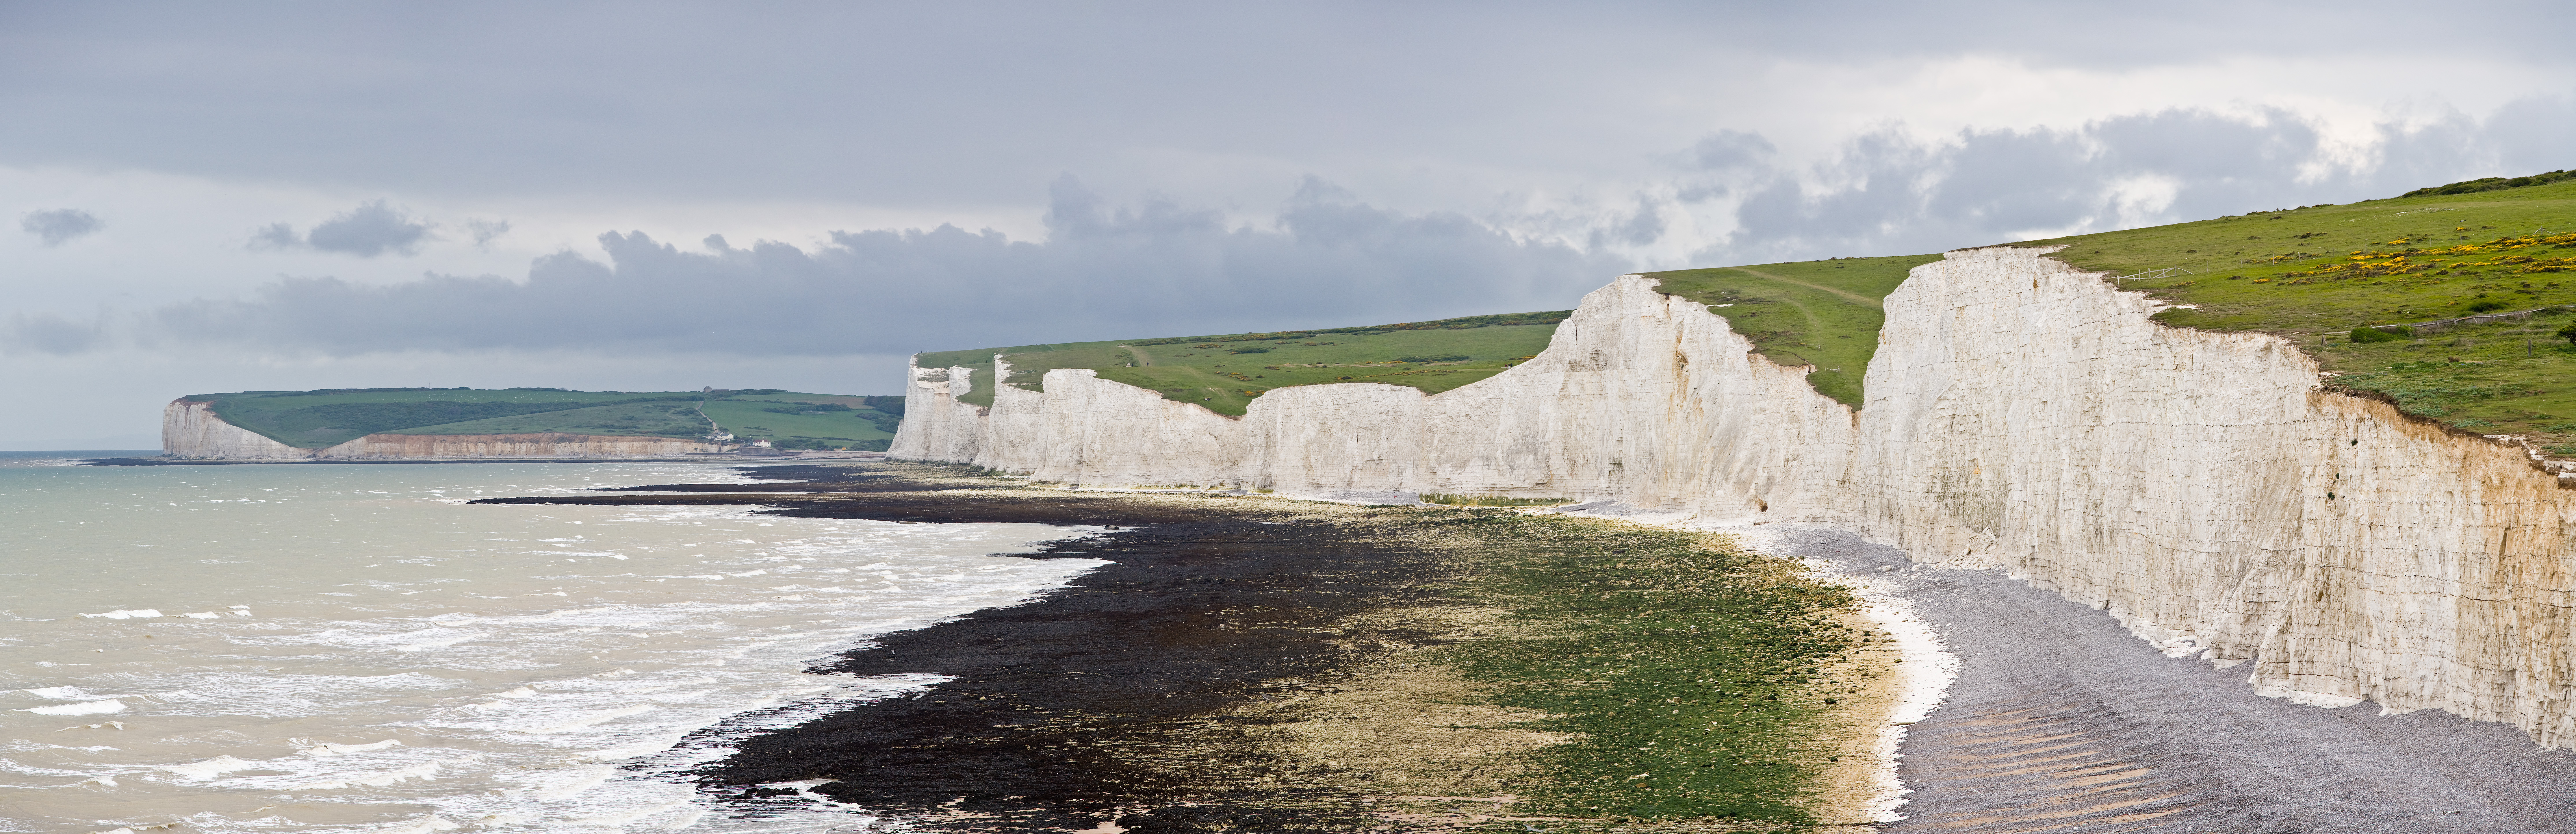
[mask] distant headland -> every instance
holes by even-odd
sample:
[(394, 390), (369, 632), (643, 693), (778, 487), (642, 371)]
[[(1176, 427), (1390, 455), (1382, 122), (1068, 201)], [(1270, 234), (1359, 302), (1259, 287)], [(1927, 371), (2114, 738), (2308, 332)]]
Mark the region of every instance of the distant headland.
[(780, 454), (795, 450), (877, 452), (887, 449), (903, 412), (903, 397), (803, 393), (774, 389), (709, 389), (694, 391), (638, 392), (529, 388), (385, 388), (231, 392), (183, 396), (164, 408), (163, 454), (182, 460), (281, 460), (464, 458), (621, 458), (732, 454)]

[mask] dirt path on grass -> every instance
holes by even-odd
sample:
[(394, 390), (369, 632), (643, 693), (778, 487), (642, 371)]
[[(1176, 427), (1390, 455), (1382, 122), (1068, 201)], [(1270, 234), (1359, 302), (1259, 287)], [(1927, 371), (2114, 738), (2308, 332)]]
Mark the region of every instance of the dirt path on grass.
[(1886, 832), (2576, 832), (2576, 754), (2538, 747), (2519, 729), (2432, 712), (2382, 716), (2375, 704), (2327, 710), (2252, 695), (2243, 668), (2218, 671), (2205, 662), (2166, 658), (2104, 614), (1995, 572), (1914, 567), (1901, 553), (1829, 527), (1765, 528), (1752, 536), (1773, 555), (1833, 560), (1849, 572), (1885, 578), (1938, 630), (1962, 664), (1946, 705), (1912, 728), (1902, 748), (1900, 774), (1912, 794)]
[(1881, 300), (1871, 298), (1833, 287), (1787, 278), (1743, 267), (1734, 267), (1737, 271), (1774, 281), (1808, 288), (1829, 293), (1840, 297), (1875, 308), (1884, 308)]

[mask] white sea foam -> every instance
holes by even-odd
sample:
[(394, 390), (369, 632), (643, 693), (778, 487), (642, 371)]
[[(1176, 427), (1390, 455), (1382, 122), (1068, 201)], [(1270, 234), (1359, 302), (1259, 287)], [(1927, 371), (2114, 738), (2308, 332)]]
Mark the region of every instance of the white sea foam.
[(375, 829), (383, 834), (428, 834), (432, 832), (456, 830), (464, 826), (449, 821), (435, 814), (429, 814), (411, 821)]
[(209, 780), (224, 774), (242, 770), (263, 769), (263, 764), (247, 761), (227, 755), (192, 763), (162, 766), (159, 770), (190, 780)]
[[(415, 779), (434, 780), (438, 778), (442, 762), (426, 762), (417, 765), (385, 771), (342, 775), (300, 782), (290, 785), (290, 789), (307, 790), (334, 790), (360, 786), (373, 787), (383, 787)], [(459, 761), (454, 764), (465, 764), (469, 762)]]
[(399, 740), (389, 739), (365, 744), (315, 744), (297, 751), (305, 756), (326, 757), (385, 749), (391, 747), (403, 746)]
[(83, 613), (78, 615), (83, 618), (125, 619), (136, 618), (156, 618), (164, 616), (156, 609), (131, 609), (129, 610), (117, 610), (101, 613)]
[(117, 713), (126, 710), (126, 704), (120, 700), (110, 699), (104, 700), (15, 710), (42, 715), (84, 715)]
[(554, 734), (592, 727), (622, 718), (653, 711), (656, 707), (647, 703), (612, 709), (547, 716), (548, 720), (538, 724), (509, 727), (508, 731), (537, 734)]

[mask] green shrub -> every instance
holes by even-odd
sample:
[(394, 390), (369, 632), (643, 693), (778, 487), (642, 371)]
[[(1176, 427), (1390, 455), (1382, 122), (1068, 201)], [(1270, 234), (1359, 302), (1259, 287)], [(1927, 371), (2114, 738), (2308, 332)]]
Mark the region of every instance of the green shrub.
[(2471, 193), (2547, 184), (2576, 177), (2576, 170), (2562, 170), (2515, 178), (2490, 177), (2419, 189), (2405, 193), (2401, 197), (2435, 196)]
[(1410, 356), (1398, 357), (1397, 361), (1419, 364), (1435, 362), (1464, 361), (1472, 358), (1468, 355), (1454, 354), (1446, 354), (1433, 356)]
[(1254, 354), (1271, 352), (1271, 348), (1258, 346), (1247, 346), (1243, 347), (1230, 348), (1227, 352), (1237, 354)]
[(2572, 322), (2554, 333), (2555, 336), (2568, 340), (2572, 344), (2576, 344), (2576, 322)]
[(2480, 313), (2497, 310), (2506, 309), (2509, 305), (2503, 302), (2491, 300), (2473, 302), (2467, 305), (2465, 310), (2470, 313)]
[(2373, 343), (2395, 341), (2412, 335), (2409, 328), (2397, 328), (2398, 333), (2366, 326), (2353, 328), (2349, 336), (2350, 341), (2356, 343)]

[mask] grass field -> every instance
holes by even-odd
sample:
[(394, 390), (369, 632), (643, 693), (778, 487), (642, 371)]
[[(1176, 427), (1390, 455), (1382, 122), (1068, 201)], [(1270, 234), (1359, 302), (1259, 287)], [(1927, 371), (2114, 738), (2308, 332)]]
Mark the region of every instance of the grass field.
[[(832, 397), (797, 395), (765, 395), (705, 402), (704, 414), (736, 436), (770, 440), (775, 444), (805, 448), (818, 444), (831, 448), (869, 448), (881, 451), (894, 434), (895, 419), (900, 419), (900, 398)], [(838, 404), (852, 407), (850, 411), (814, 411), (793, 408), (798, 404)], [(878, 402), (892, 412), (876, 410), (864, 401), (894, 399), (893, 403)]]
[(468, 435), (560, 432), (601, 435), (647, 435), (677, 437), (696, 437), (708, 434), (712, 428), (698, 413), (699, 401), (682, 399), (671, 401), (615, 404), (404, 428), (382, 432), (421, 435)]
[(2423, 321), (2467, 315), (2480, 303), (2515, 310), (2576, 303), (2576, 227), (2576, 179), (2553, 184), (2491, 192), (2389, 199), (2256, 213), (2181, 224), (2028, 242), (2016, 245), (2064, 245), (2057, 258), (2086, 269), (2130, 276), (2174, 267), (2174, 274), (2125, 280), (2122, 288), (2148, 291), (2157, 297), (2197, 307), (2163, 312), (2158, 319), (2179, 327), (2294, 333), (2344, 332), (2357, 325)]
[(1858, 409), (1863, 401), (1862, 379), (1885, 319), (1881, 299), (1901, 284), (1912, 267), (1942, 258), (1936, 255), (1853, 258), (1647, 273), (1660, 281), (1659, 290), (1710, 306), (1710, 311), (1728, 320), (1731, 329), (1755, 343), (1757, 352), (1783, 367), (1815, 366), (1806, 379), (1819, 392)]
[[(2555, 336), (2576, 299), (2576, 178), (2538, 185), (2295, 208), (2179, 224), (2021, 243), (2067, 247), (2054, 256), (2085, 269), (2137, 277), (2119, 284), (2186, 307), (2164, 311), (2156, 319), (2175, 327), (2276, 333), (2296, 340), (2346, 387), (2395, 395), (2407, 411), (2484, 433), (2530, 433), (2562, 449), (2576, 443), (2576, 388), (2568, 342)], [(2427, 329), (2393, 341), (2353, 343), (2354, 327), (2430, 321), (2481, 312), (2547, 310), (2527, 320)]]
[(2310, 350), (2330, 367), (2348, 369), (2331, 381), (2334, 386), (2389, 395), (2407, 412), (2484, 434), (2526, 434), (2558, 456), (2576, 457), (2576, 384), (2576, 346), (2551, 334), (2576, 319), (2576, 314), (2562, 312), (2526, 322), (2502, 322), (2452, 328), (2420, 338), (2370, 344), (2331, 339), (2326, 348)]
[(1566, 311), (1326, 330), (1052, 344), (918, 354), (916, 361), (921, 367), (967, 367), (975, 369), (974, 388), (959, 400), (988, 407), (992, 401), (992, 355), (1004, 353), (1013, 373), (1007, 383), (1030, 391), (1041, 390), (1044, 372), (1059, 368), (1089, 368), (1105, 379), (1157, 391), (1167, 399), (1196, 403), (1222, 414), (1240, 415), (1263, 393), (1281, 387), (1348, 382), (1399, 384), (1435, 394), (1484, 379), (1543, 350)]
[(229, 423), (299, 448), (322, 448), (377, 433), (437, 435), (548, 433), (695, 438), (712, 432), (711, 417), (738, 437), (793, 448), (885, 449), (902, 411), (901, 398), (811, 394), (765, 389), (713, 392), (592, 392), (531, 388), (494, 390), (406, 388), (293, 392), (246, 392), (194, 395), (186, 399), (212, 402), (214, 411)]

